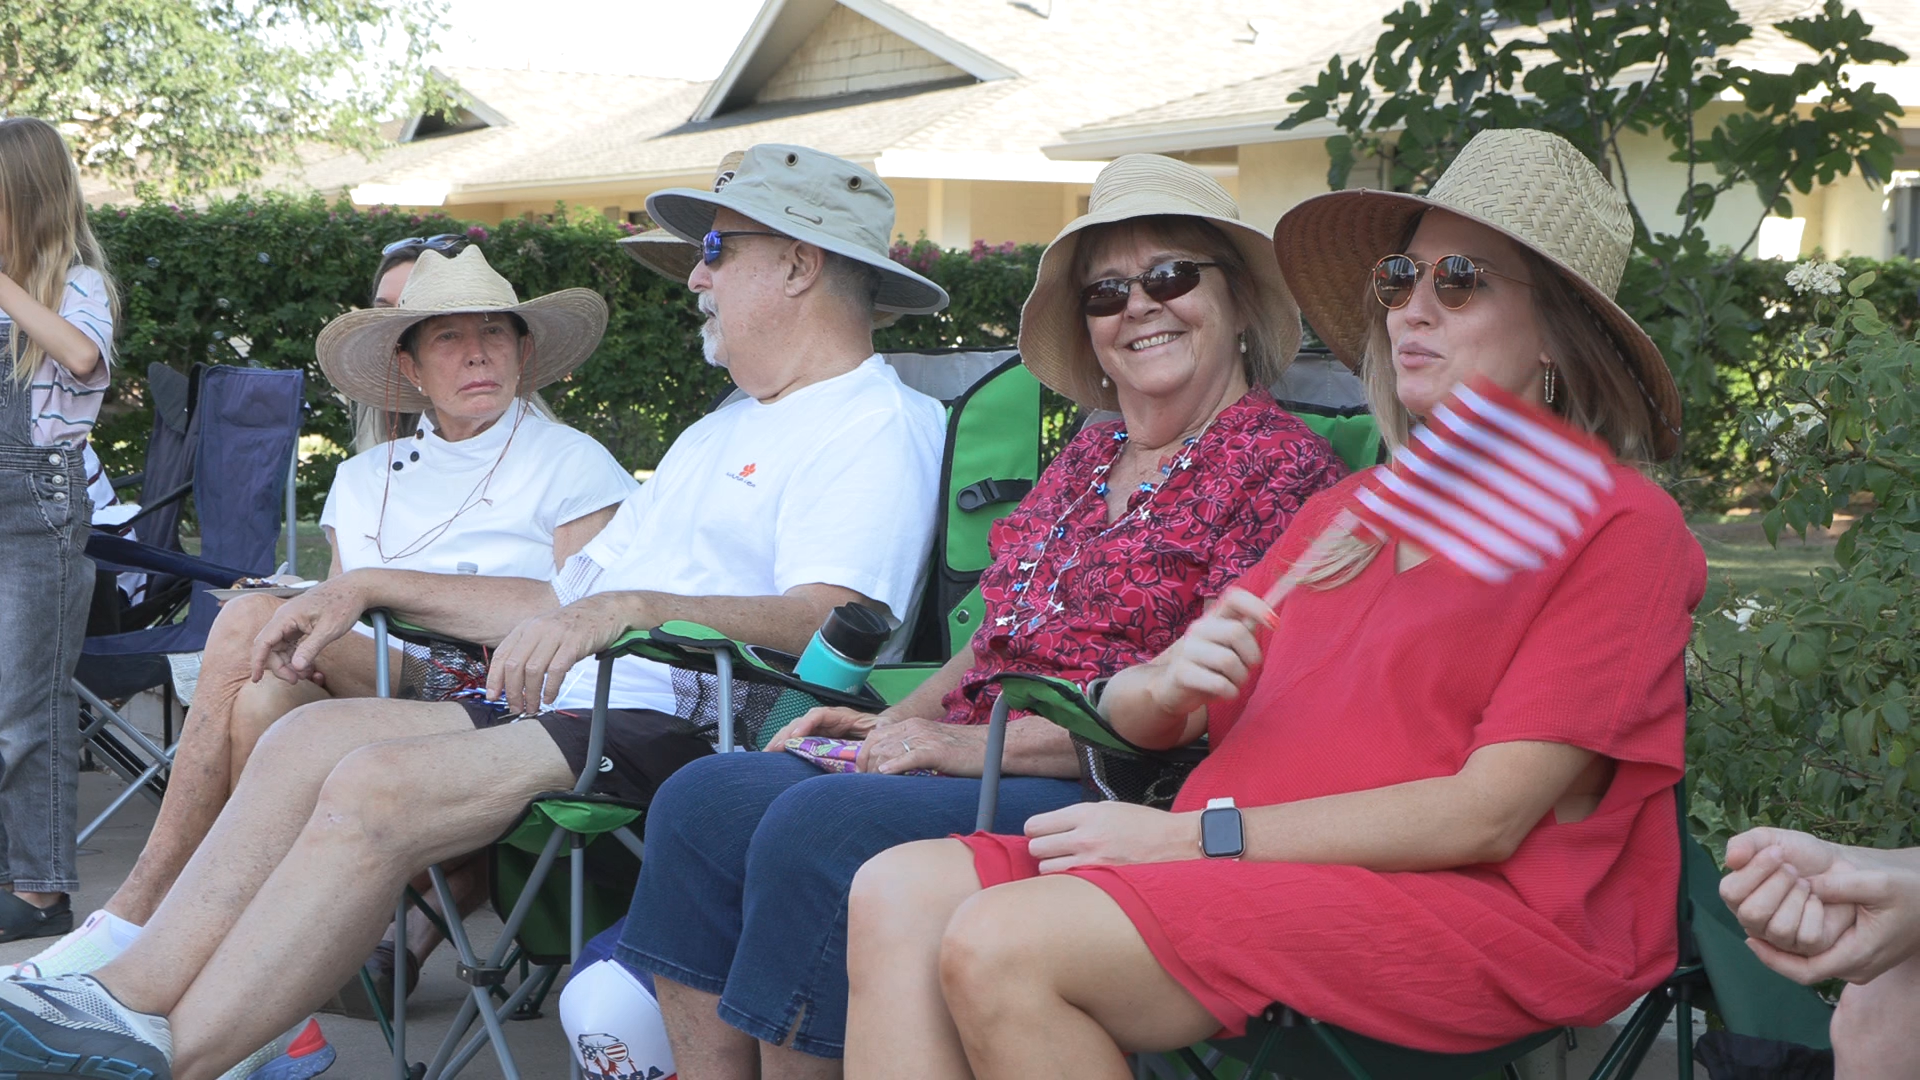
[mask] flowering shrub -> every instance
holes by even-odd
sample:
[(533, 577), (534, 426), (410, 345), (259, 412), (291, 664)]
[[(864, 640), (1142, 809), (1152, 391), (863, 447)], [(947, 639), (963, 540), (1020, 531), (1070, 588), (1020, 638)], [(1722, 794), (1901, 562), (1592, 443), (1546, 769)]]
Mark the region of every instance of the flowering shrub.
[(1757, 635), (1758, 660), (1696, 654), (1690, 659), (1695, 695), (1688, 749), (1695, 776), (1692, 809), (1699, 824), (1718, 839), (1757, 823), (1796, 827), (1853, 842), (1905, 846), (1920, 840), (1920, 735), (1914, 728), (1920, 671), (1920, 340), (1889, 322), (1866, 296), (1876, 280), (1873, 272), (1857, 275), (1842, 290), (1838, 267), (1830, 263), (1797, 267), (1787, 278), (1813, 301), (1818, 323), (1791, 338), (1793, 365), (1781, 372), (1764, 405), (1744, 412), (1740, 435), (1754, 457), (1772, 461), (1776, 474), (1763, 524), (1771, 542), (1784, 530), (1831, 527), (1840, 508), (1856, 515), (1835, 546), (1835, 561), (1767, 607), (1749, 597), (1729, 601), (1718, 613)]

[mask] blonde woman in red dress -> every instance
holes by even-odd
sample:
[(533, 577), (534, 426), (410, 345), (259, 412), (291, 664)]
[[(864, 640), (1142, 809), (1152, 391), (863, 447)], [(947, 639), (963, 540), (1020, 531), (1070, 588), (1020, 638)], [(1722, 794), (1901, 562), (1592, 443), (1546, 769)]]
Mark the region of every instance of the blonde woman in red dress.
[[(1673, 970), (1678, 851), (1672, 788), (1683, 772), (1684, 648), (1706, 575), (1703, 557), (1670, 497), (1622, 465), (1587, 534), (1555, 566), (1485, 585), (1409, 544), (1346, 541), (1321, 560), (1275, 611), (1258, 599), (1335, 517), (1352, 480), (1312, 500), (1274, 551), (1164, 654), (1113, 678), (1099, 704), (1115, 728), (1142, 746), (1175, 747), (1207, 733), (1213, 750), (1168, 810), (1089, 802), (1032, 817), (1019, 837), (983, 835), (902, 845), (865, 864), (850, 899), (848, 1076), (1127, 1076), (1123, 1052), (1172, 1050), (1244, 1025), (1274, 1002), (1368, 1036), (1432, 1052), (1476, 1052), (1549, 1028), (1605, 1021)], [(1427, 198), (1356, 190), (1317, 197), (1286, 215), (1275, 234), (1279, 260), (1308, 320), (1342, 359), (1362, 360), (1373, 408), (1393, 445), (1461, 380), (1479, 375), (1599, 436), (1623, 462), (1669, 457), (1677, 448), (1678, 394), (1656, 348), (1612, 300), (1633, 234), (1626, 203), (1569, 143), (1538, 131), (1492, 131), (1472, 141)]]

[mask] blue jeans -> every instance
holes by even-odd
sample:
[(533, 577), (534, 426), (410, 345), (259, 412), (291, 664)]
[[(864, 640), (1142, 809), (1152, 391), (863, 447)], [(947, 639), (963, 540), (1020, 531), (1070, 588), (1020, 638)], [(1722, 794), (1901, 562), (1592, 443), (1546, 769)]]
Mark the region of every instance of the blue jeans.
[[(747, 752), (697, 759), (670, 776), (653, 799), (646, 826), (646, 853), (626, 928), (614, 956), (624, 964), (720, 997), (719, 1017), (762, 1042), (785, 1043), (814, 1056), (837, 1058), (843, 1054), (848, 988), (846, 968), (847, 902), (853, 876), (866, 860), (895, 845), (972, 831), (981, 784), (973, 778), (827, 774), (791, 755)], [(1018, 833), (1028, 817), (1081, 800), (1077, 781), (1009, 776), (1002, 781), (994, 831)]]

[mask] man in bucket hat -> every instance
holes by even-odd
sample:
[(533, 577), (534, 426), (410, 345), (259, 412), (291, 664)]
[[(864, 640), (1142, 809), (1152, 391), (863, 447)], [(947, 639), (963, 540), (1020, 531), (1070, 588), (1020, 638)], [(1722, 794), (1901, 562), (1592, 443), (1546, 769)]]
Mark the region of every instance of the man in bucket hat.
[[(708, 350), (747, 394), (691, 426), (602, 532), (549, 581), (367, 570), (329, 580), (281, 609), (255, 644), (256, 670), (295, 679), (368, 608), (386, 607), (405, 620), (493, 647), (488, 686), (504, 706), (396, 701), (325, 702), (289, 713), (262, 741), (227, 809), (137, 943), (97, 973), (0, 985), (0, 1074), (49, 1072), (102, 1077), (212, 1077), (322, 1002), (360, 963), (390, 917), (393, 896), (423, 866), (486, 846), (516, 820), (535, 793), (569, 786), (583, 768), (596, 665), (591, 656), (628, 628), (691, 619), (743, 639), (799, 652), (833, 607), (852, 601), (903, 619), (929, 544), (945, 422), (938, 403), (903, 386), (871, 348), (874, 310), (933, 312), (946, 304), (944, 291), (886, 257), (894, 206), (884, 183), (856, 165), (798, 146), (756, 146), (721, 191), (665, 190), (648, 201), (653, 217), (703, 253), (688, 279), (708, 316)], [(668, 770), (708, 750), (678, 719), (670, 671), (629, 657), (615, 666), (607, 743), (593, 790), (643, 803)]]

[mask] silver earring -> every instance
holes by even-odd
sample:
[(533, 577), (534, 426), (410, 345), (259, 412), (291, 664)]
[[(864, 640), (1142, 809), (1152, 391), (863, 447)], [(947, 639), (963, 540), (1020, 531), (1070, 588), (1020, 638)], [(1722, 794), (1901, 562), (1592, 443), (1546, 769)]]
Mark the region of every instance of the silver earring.
[(1551, 405), (1556, 401), (1556, 380), (1554, 367), (1549, 364), (1545, 366), (1543, 378), (1543, 396), (1546, 404)]
[(1110, 388), (1112, 384), (1110, 378), (1110, 377), (1103, 375), (1101, 381), (1101, 386), (1103, 389)]
[(1241, 335), (1239, 339), (1239, 352), (1243, 355), (1247, 354), (1248, 350), (1248, 344), (1244, 335)]

